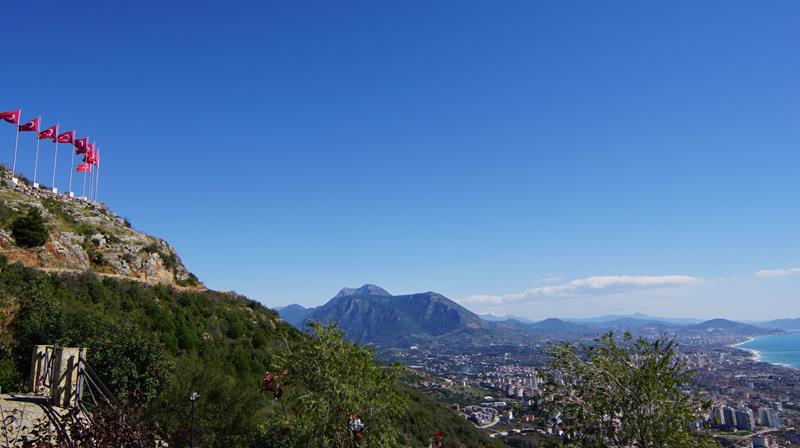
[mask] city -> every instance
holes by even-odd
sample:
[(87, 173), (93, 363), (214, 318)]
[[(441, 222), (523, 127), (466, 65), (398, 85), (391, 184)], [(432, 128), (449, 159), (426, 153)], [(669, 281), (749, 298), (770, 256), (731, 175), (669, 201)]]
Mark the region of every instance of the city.
[[(515, 440), (521, 446), (534, 446), (544, 438), (558, 435), (558, 416), (543, 414), (538, 404), (541, 394), (540, 366), (544, 356), (541, 350), (547, 343), (522, 347), (498, 347), (497, 351), (455, 354), (413, 346), (406, 350), (392, 349), (385, 352), (387, 359), (400, 360), (413, 371), (417, 384), (431, 396), (455, 409), (492, 437)], [(740, 447), (787, 446), (800, 444), (800, 370), (756, 361), (752, 353), (710, 341), (701, 342), (694, 338), (684, 338), (677, 357), (696, 373), (694, 384), (712, 404), (707, 420), (696, 422), (699, 428), (705, 427), (723, 446)], [(736, 338), (720, 337), (722, 343), (737, 342)]]

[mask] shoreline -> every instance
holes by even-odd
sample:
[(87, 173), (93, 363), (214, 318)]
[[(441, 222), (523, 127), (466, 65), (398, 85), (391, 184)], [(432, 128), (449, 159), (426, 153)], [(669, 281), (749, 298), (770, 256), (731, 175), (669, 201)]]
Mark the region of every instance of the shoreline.
[[(761, 359), (761, 353), (757, 350), (752, 349), (744, 347), (740, 347), (740, 346), (754, 341), (761, 336), (757, 336), (755, 337), (750, 337), (743, 341), (731, 345), (728, 347), (748, 352), (753, 356), (749, 357), (756, 362), (763, 362)], [(774, 364), (773, 362), (769, 364)]]
[(762, 355), (760, 351), (750, 348), (740, 346), (747, 344), (768, 335), (764, 335), (762, 336), (758, 336), (750, 337), (743, 341), (730, 345), (729, 344), (729, 348), (734, 348), (738, 350), (746, 351), (751, 355), (750, 357), (753, 361), (787, 368), (796, 369), (800, 369), (800, 366), (796, 366), (784, 363), (774, 362), (764, 360)]

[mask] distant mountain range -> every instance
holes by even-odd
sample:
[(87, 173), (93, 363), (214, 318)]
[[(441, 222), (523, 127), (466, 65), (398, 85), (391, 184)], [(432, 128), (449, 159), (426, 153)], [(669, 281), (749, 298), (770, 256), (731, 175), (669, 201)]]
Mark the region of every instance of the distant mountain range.
[[(611, 322), (623, 323), (628, 322), (634, 325), (639, 325), (658, 322), (658, 323), (680, 325), (689, 325), (702, 322), (702, 319), (686, 318), (670, 318), (654, 317), (640, 313), (625, 315), (607, 315), (589, 318), (563, 318), (562, 321), (585, 324), (605, 324)], [(480, 317), (488, 321), (500, 322), (508, 320), (514, 320), (525, 323), (534, 323), (538, 321), (519, 316), (509, 315), (500, 316), (493, 314), (481, 314)]]
[(800, 318), (796, 318), (794, 319), (779, 319), (766, 322), (762, 322), (755, 324), (764, 328), (772, 328), (784, 330), (789, 331), (800, 331)]
[(291, 305), (277, 309), (280, 316), (295, 327), (302, 328), (306, 322), (311, 320), (323, 323), (336, 322), (351, 340), (388, 347), (401, 347), (425, 341), (445, 340), (459, 343), (475, 339), (500, 343), (537, 335), (551, 338), (593, 335), (609, 330), (633, 332), (652, 335), (667, 334), (725, 336), (753, 336), (781, 330), (800, 329), (800, 319), (783, 319), (753, 325), (722, 319), (704, 321), (688, 318), (658, 318), (639, 313), (630, 315), (610, 315), (587, 319), (565, 319), (551, 318), (539, 321), (513, 316), (478, 315), (440, 294), (434, 292), (400, 295), (394, 295), (375, 285), (367, 284), (357, 288), (344, 288), (326, 303), (318, 307), (308, 308), (298, 305)]

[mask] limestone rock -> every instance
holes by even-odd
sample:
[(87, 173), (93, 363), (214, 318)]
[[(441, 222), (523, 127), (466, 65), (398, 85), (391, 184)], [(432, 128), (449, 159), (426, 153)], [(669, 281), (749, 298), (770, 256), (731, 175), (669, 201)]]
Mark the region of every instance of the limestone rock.
[(10, 174), (5, 167), (0, 167), (0, 201), (14, 213), (23, 214), (31, 208), (38, 208), (47, 223), (50, 236), (46, 244), (37, 248), (21, 248), (16, 245), (10, 231), (8, 223), (0, 227), (0, 252), (12, 262), (19, 262), (27, 266), (57, 271), (91, 271), (99, 274), (131, 278), (151, 283), (162, 283), (184, 287), (203, 288), (202, 284), (188, 271), (172, 246), (160, 239), (130, 228), (125, 220), (112, 212), (104, 205), (53, 193), (48, 190), (35, 189), (22, 184), (16, 185), (12, 183)]

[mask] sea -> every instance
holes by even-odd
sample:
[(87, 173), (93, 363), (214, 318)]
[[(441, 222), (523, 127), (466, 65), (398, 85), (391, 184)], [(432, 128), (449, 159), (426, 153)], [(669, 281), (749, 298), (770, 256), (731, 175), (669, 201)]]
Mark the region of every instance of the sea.
[(792, 332), (794, 333), (756, 337), (734, 346), (754, 353), (758, 361), (787, 366), (796, 368), (800, 368), (800, 332)]

